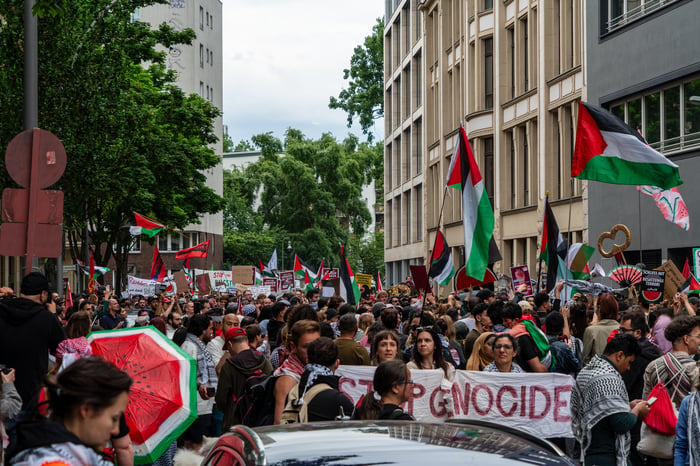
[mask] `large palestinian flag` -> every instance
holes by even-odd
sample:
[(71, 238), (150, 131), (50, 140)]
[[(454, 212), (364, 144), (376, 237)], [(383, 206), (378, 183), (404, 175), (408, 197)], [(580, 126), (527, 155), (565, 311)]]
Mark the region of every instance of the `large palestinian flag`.
[(451, 250), (440, 230), (437, 230), (435, 242), (430, 259), (429, 276), (441, 285), (448, 285), (455, 272)]
[(571, 173), (571, 177), (615, 184), (640, 185), (651, 185), (666, 189), (682, 184), (679, 174), (678, 166), (648, 145), (637, 131), (606, 110), (580, 101), (579, 106), (576, 140)]
[(166, 227), (165, 225), (151, 220), (144, 216), (140, 214), (135, 212), (134, 215), (135, 220), (134, 224), (127, 226), (132, 236), (136, 236), (141, 235), (145, 235), (149, 237), (153, 237)]
[(547, 265), (547, 274), (546, 289), (548, 293), (556, 284), (559, 280), (567, 278), (566, 273), (565, 259), (567, 255), (567, 245), (565, 240), (561, 234), (547, 197), (546, 196), (544, 211), (543, 227), (539, 259), (543, 259)]
[(462, 191), (462, 210), (464, 230), (465, 270), (466, 275), (480, 280), (484, 278), (489, 261), (490, 254), (490, 244), (492, 240), (495, 223), (492, 207), (488, 198), (480, 172), (470, 146), (468, 142), (464, 128), (460, 126), (453, 156), (448, 170), (447, 185)]

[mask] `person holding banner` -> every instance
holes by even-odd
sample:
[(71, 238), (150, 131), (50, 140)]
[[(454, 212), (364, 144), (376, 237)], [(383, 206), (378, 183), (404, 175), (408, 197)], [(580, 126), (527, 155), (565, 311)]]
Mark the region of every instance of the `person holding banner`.
[(511, 335), (507, 333), (503, 333), (497, 335), (493, 341), (492, 346), (493, 352), (495, 359), (482, 370), (485, 372), (520, 373), (526, 372), (517, 364), (513, 360), (518, 351), (517, 340)]
[(442, 349), (442, 341), (432, 325), (428, 327), (420, 327), (416, 328), (416, 342), (413, 349), (411, 360), (407, 365), (408, 368), (413, 370), (430, 369), (442, 369), (444, 373), (444, 378), (450, 381), (454, 381), (455, 367), (451, 364), (444, 360)]
[(412, 416), (404, 412), (399, 406), (410, 399), (414, 383), (411, 379), (411, 372), (405, 363), (398, 359), (388, 361), (382, 362), (375, 370), (373, 378), (373, 390), (363, 396), (356, 407), (353, 418), (361, 420), (374, 420), (378, 419), (391, 420), (415, 420)]

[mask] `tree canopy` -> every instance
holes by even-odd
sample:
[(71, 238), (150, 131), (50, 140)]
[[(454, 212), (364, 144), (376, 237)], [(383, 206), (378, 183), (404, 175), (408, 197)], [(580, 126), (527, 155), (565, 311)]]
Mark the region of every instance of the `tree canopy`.
[[(114, 256), (119, 270), (125, 273), (131, 236), (119, 227), (126, 224), (136, 210), (175, 228), (198, 222), (199, 214), (220, 211), (224, 202), (206, 183), (205, 171), (215, 166), (219, 159), (210, 146), (215, 143), (214, 122), (221, 112), (198, 95), (185, 93), (175, 85), (176, 74), (165, 67), (165, 53), (156, 48), (191, 43), (196, 35), (191, 29), (177, 31), (164, 24), (153, 30), (149, 24), (131, 20), (133, 10), (163, 1), (145, 0), (95, 0), (55, 1), (45, 0), (40, 5), (49, 12), (39, 19), (39, 126), (53, 132), (62, 140), (68, 155), (67, 171), (55, 187), (64, 191), (64, 226), (74, 257), (84, 257), (85, 229), (89, 232), (89, 243), (95, 245), (95, 261), (105, 264)], [(0, 54), (0, 145), (6, 147), (11, 138), (21, 131), (23, 50), (22, 0), (9, 0), (0, 5)], [(3, 158), (0, 172), (5, 176)], [(7, 187), (8, 179), (0, 180)]]
[[(360, 244), (371, 219), (366, 203), (362, 196), (362, 187), (372, 182), (382, 144), (359, 143), (358, 138), (352, 134), (340, 143), (329, 134), (323, 134), (317, 141), (308, 138), (298, 130), (289, 128), (283, 142), (268, 133), (253, 136), (252, 141), (262, 154), (259, 160), (243, 169), (234, 169), (225, 173), (224, 194), (226, 205), (224, 212), (225, 231), (224, 246), (225, 260), (232, 264), (255, 264), (269, 256), (276, 247), (282, 254), (297, 254), (310, 264), (319, 264), (324, 257), (328, 265), (339, 266), (339, 244)], [(289, 241), (292, 245), (292, 251), (285, 251)], [(288, 266), (292, 260), (288, 258), (284, 261)]]
[(384, 113), (384, 82), (383, 39), (384, 19), (378, 18), (372, 30), (372, 34), (366, 37), (363, 45), (357, 45), (351, 58), (350, 68), (343, 70), (345, 80), (348, 80), (348, 88), (342, 89), (337, 97), (330, 97), (329, 108), (334, 109), (342, 109), (348, 114), (347, 125), (351, 127), (355, 118), (358, 117), (363, 133), (367, 135), (368, 141), (373, 141), (373, 135), (371, 129), (376, 119), (383, 117)]

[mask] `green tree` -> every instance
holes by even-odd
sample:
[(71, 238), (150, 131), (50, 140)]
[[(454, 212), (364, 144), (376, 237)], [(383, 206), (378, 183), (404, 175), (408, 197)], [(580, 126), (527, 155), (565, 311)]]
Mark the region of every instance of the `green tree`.
[(236, 150), (234, 147), (234, 142), (226, 130), (223, 135), (223, 139), (222, 143), (223, 147), (222, 149), (224, 153), (232, 152)]
[(240, 142), (235, 145), (234, 151), (254, 151), (255, 147), (247, 140), (241, 140)]
[[(122, 227), (136, 210), (177, 229), (196, 222), (200, 214), (221, 210), (223, 199), (207, 186), (204, 171), (216, 165), (219, 159), (209, 146), (217, 141), (213, 124), (220, 111), (197, 95), (187, 95), (175, 85), (175, 74), (164, 66), (165, 53), (155, 50), (158, 44), (166, 48), (176, 44), (190, 44), (195, 37), (193, 30), (176, 31), (164, 24), (154, 30), (146, 23), (131, 21), (132, 11), (158, 2), (152, 0), (92, 1), (81, 0), (72, 2), (43, 2), (44, 6), (56, 4), (61, 8), (53, 18), (39, 18), (40, 107), (39, 126), (55, 133), (62, 141), (68, 154), (67, 171), (55, 187), (64, 191), (64, 228), (74, 257), (84, 257), (86, 244), (93, 244), (97, 263), (106, 263), (114, 257), (119, 278), (123, 278), (132, 238)], [(4, 147), (21, 128), (22, 77), (23, 59), (22, 0), (10, 0), (0, 5), (3, 26), (0, 30), (0, 86), (0, 144)]]
[(345, 80), (349, 80), (347, 89), (342, 89), (337, 97), (331, 97), (329, 105), (330, 109), (342, 109), (348, 114), (347, 121), (348, 127), (352, 126), (354, 118), (359, 116), (359, 124), (370, 142), (374, 139), (371, 129), (376, 119), (383, 117), (384, 113), (384, 85), (383, 40), (384, 19), (378, 18), (371, 35), (366, 37), (362, 46), (357, 45), (351, 58), (350, 68), (343, 70)]

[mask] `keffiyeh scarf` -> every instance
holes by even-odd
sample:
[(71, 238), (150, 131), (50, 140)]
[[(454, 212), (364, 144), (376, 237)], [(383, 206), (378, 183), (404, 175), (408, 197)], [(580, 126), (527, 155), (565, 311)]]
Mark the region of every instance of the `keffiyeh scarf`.
[[(583, 462), (586, 452), (590, 445), (592, 428), (604, 418), (613, 414), (630, 412), (628, 395), (622, 377), (612, 363), (599, 356), (595, 356), (591, 361), (578, 375), (571, 394), (572, 429), (575, 436), (581, 443), (581, 462)], [(631, 444), (630, 432), (616, 436), (616, 460), (617, 466), (626, 466)]]
[(304, 388), (300, 398), (303, 398), (306, 392), (309, 388), (313, 386), (314, 381), (320, 376), (333, 376), (334, 374), (332, 370), (325, 366), (317, 364), (307, 364), (305, 368), (305, 372), (308, 372), (308, 377)]
[(189, 332), (186, 336), (187, 341), (189, 341), (197, 347), (197, 356), (196, 360), (197, 366), (197, 383), (209, 387), (216, 387), (218, 383), (218, 377), (215, 368), (216, 366), (208, 350), (201, 340)]
[(690, 399), (688, 400), (687, 425), (689, 464), (696, 464), (700, 459), (700, 392), (695, 392), (690, 395)]

